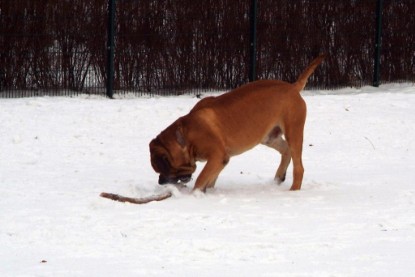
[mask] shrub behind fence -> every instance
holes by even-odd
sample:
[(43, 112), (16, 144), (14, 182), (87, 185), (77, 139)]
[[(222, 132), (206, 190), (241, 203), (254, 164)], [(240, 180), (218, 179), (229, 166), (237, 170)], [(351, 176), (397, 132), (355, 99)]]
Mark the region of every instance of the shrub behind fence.
[[(114, 21), (115, 28), (113, 70), (114, 74), (113, 85), (115, 93), (132, 92), (136, 94), (146, 93), (175, 94), (207, 90), (221, 90), (230, 89), (248, 81), (250, 59), (250, 25), (252, 0), (233, 1), (229, 0), (208, 0), (204, 1), (184, 0), (151, 0), (147, 1), (129, 0), (117, 0)], [(0, 5), (0, 97), (13, 97), (37, 95), (62, 95), (78, 93), (105, 94), (108, 73), (107, 29), (109, 25), (108, 0), (75, 0), (71, 1), (49, 0), (1, 0)], [(328, 59), (310, 80), (309, 87), (332, 88), (347, 86), (359, 86), (372, 84), (375, 42), (375, 20), (376, 0), (348, 1), (326, 0), (257, 0), (258, 10), (257, 16), (256, 79), (272, 78), (294, 81), (310, 60), (323, 51), (329, 55)], [(410, 0), (384, 1), (382, 12), (381, 78), (382, 82), (415, 81), (415, 0)]]

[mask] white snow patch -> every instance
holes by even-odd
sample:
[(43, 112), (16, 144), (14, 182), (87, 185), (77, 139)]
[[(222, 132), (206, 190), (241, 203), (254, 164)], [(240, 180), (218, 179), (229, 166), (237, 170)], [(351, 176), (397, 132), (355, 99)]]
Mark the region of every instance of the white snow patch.
[[(272, 181), (279, 159), (276, 152), (261, 146), (232, 159), (219, 178), (215, 189), (196, 196), (190, 193), (193, 180), (186, 189), (157, 186), (157, 176), (150, 166), (148, 146), (151, 139), (178, 117), (187, 113), (198, 99), (188, 96), (157, 98), (134, 98), (111, 100), (99, 97), (0, 99), (0, 276), (415, 276), (415, 130), (415, 87), (411, 84), (393, 84), (378, 88), (344, 89), (333, 91), (304, 91), (308, 108), (303, 157), (306, 168), (302, 191), (290, 192), (292, 167), (288, 172), (286, 181), (279, 187)], [(166, 189), (172, 189), (174, 196), (168, 200), (141, 205), (125, 204), (98, 197), (102, 190), (140, 198)]]

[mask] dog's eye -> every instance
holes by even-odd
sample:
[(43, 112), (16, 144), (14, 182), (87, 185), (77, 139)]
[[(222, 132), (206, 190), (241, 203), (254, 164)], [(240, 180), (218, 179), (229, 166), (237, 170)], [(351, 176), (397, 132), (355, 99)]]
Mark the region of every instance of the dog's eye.
[(158, 158), (157, 158), (156, 162), (157, 166), (161, 173), (168, 173), (170, 168), (170, 163), (167, 157), (167, 156), (164, 155)]

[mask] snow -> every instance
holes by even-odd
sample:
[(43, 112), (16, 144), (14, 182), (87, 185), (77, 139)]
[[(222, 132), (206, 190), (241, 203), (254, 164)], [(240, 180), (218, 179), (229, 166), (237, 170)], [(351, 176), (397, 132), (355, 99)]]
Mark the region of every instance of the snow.
[(148, 142), (178, 117), (187, 113), (198, 99), (190, 96), (147, 98), (124, 97), (113, 101), (99, 97), (80, 96), (75, 98), (49, 97), (0, 100), (0, 276), (415, 276), (415, 87), (411, 84), (394, 84), (379, 87), (348, 88), (334, 91), (304, 91), (308, 109), (303, 156), (305, 171), (302, 191), (289, 192), (292, 179), (292, 166), (288, 171), (286, 181), (280, 186), (273, 184), (273, 177), (280, 157), (274, 150), (261, 146), (232, 159), (220, 176), (214, 189), (203, 195), (190, 193), (194, 180), (183, 190), (172, 188), (175, 196), (167, 200), (143, 205), (125, 204), (98, 197), (102, 190), (134, 197), (147, 196), (168, 188), (157, 185), (157, 177), (150, 166)]

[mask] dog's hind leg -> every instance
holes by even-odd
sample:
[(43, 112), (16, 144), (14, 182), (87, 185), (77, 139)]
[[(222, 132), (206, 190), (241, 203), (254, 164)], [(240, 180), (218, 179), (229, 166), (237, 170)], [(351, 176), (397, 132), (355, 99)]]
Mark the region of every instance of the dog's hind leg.
[(281, 160), (279, 165), (274, 179), (277, 183), (277, 184), (281, 184), (285, 179), (286, 175), (286, 172), (291, 160), (291, 156), (288, 144), (287, 143), (283, 138), (281, 134), (277, 136), (272, 138), (268, 138), (268, 140), (264, 143), (263, 144), (276, 150), (281, 154)]
[(289, 147), (292, 158), (293, 164), (293, 182), (290, 190), (300, 190), (301, 188), (304, 173), (304, 169), (302, 161), (303, 137), (303, 127), (298, 126), (304, 126), (304, 124), (299, 124), (294, 128), (289, 129), (291, 130), (287, 130), (286, 137)]
[(290, 190), (300, 190), (303, 178), (304, 172), (304, 168), (302, 162), (302, 143), (303, 142), (299, 143), (296, 142), (295, 144), (290, 146), (292, 156), (293, 164), (293, 182), (291, 187)]

